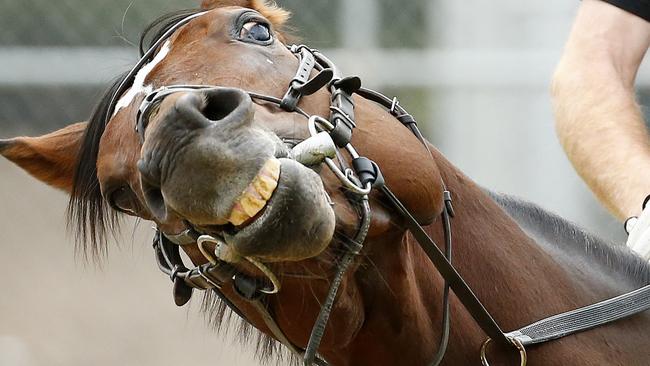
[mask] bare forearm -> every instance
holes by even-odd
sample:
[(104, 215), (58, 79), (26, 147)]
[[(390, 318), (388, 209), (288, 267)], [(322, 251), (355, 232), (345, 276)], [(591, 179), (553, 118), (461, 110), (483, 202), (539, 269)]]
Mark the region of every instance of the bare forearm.
[(554, 103), (557, 131), (561, 142), (576, 169), (601, 201), (614, 215), (622, 219), (638, 214), (644, 197), (650, 193), (650, 140), (639, 108), (635, 100), (634, 92), (630, 85), (625, 85), (615, 71), (604, 65), (589, 68), (588, 72), (580, 65), (572, 64), (572, 60), (563, 60), (557, 70), (553, 90)]
[(576, 169), (601, 201), (614, 215), (622, 219), (640, 213), (642, 200), (650, 193), (650, 141), (640, 109), (635, 100), (634, 83), (639, 66), (650, 44), (650, 24), (641, 18), (602, 1), (594, 0), (583, 0), (562, 57), (555, 74), (552, 89), (557, 131), (561, 142)]

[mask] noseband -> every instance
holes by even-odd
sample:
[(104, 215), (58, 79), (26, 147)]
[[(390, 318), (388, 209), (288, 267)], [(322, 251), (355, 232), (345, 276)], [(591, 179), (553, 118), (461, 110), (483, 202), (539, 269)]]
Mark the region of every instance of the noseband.
[[(353, 94), (379, 104), (411, 131), (428, 151), (428, 146), (418, 128), (415, 120), (397, 101), (377, 92), (363, 88), (358, 77), (341, 77), (336, 66), (321, 53), (304, 46), (293, 46), (288, 48), (301, 62), (283, 98), (248, 92), (251, 99), (272, 104), (286, 111), (298, 113), (306, 118), (311, 136), (294, 147), (290, 157), (306, 165), (313, 166), (324, 162), (350, 194), (347, 198), (360, 214), (357, 232), (353, 238), (336, 237), (344, 246), (345, 252), (338, 260), (335, 274), (310, 336), (307, 348), (303, 350), (291, 342), (277, 324), (267, 305), (266, 296), (279, 292), (281, 285), (273, 273), (262, 263), (253, 258), (246, 258), (263, 273), (269, 281), (261, 281), (238, 271), (227, 254), (227, 246), (222, 239), (200, 233), (191, 227), (179, 235), (171, 235), (156, 231), (153, 244), (159, 268), (174, 282), (174, 301), (179, 307), (188, 302), (194, 288), (214, 291), (228, 307), (244, 319), (249, 320), (220, 290), (226, 285), (231, 285), (240, 296), (250, 302), (278, 341), (303, 358), (304, 365), (328, 365), (317, 354), (339, 286), (349, 266), (361, 251), (370, 225), (371, 213), (368, 197), (372, 190), (379, 190), (390, 204), (404, 219), (405, 225), (430, 259), (444, 279), (442, 334), (438, 351), (430, 365), (438, 365), (443, 359), (448, 341), (450, 324), (449, 293), (450, 288), (489, 338), (481, 350), (482, 365), (489, 365), (485, 353), (490, 341), (515, 347), (521, 356), (521, 364), (525, 366), (526, 354), (524, 346), (548, 341), (626, 317), (650, 308), (650, 286), (603, 302), (545, 319), (515, 331), (504, 333), (451, 263), (452, 238), (451, 233), (451, 219), (454, 215), (450, 193), (442, 182), (444, 204), (441, 216), (444, 235), (444, 254), (385, 183), (378, 165), (360, 154), (350, 143), (355, 124)], [(146, 95), (139, 108), (135, 128), (142, 141), (152, 111), (169, 95), (175, 92), (209, 90), (217, 87), (202, 85), (172, 85), (159, 88)], [(122, 81), (110, 101), (106, 123), (111, 118), (118, 100), (132, 82), (138, 71), (151, 60), (159, 47), (178, 29), (205, 12), (199, 12), (182, 19), (169, 28), (148, 50)], [(331, 95), (330, 114), (328, 118), (308, 114), (297, 106), (301, 97), (315, 92), (326, 87)], [(209, 262), (190, 269), (184, 265), (178, 247), (196, 245)], [(203, 245), (209, 242), (216, 244), (214, 254), (207, 251)], [(342, 148), (351, 156), (351, 166), (340, 154)]]

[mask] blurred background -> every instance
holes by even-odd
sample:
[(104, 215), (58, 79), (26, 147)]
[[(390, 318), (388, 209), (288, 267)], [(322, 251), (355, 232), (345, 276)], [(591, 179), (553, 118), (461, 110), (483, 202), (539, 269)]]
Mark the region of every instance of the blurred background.
[[(580, 1), (456, 0), (278, 0), (279, 4), (294, 12), (292, 24), (304, 42), (325, 52), (347, 74), (359, 75), (366, 86), (400, 97), (401, 102), (418, 120), (429, 139), (457, 165), (482, 186), (527, 198), (605, 237), (619, 242), (624, 239), (622, 228), (598, 204), (568, 164), (555, 137), (548, 85)], [(250, 347), (236, 343), (233, 337), (215, 335), (200, 316), (196, 299), (188, 308), (175, 308), (171, 296), (171, 283), (156, 269), (149, 243), (151, 232), (148, 224), (127, 223), (102, 268), (86, 264), (74, 255), (72, 239), (65, 234), (65, 195), (34, 181), (8, 162), (0, 159), (0, 275), (4, 280), (0, 304), (0, 366), (73, 365), (176, 365), (180, 364), (257, 365)], [(136, 61), (138, 35), (149, 22), (167, 11), (195, 7), (200, 0), (123, 0), (101, 1), (73, 0), (0, 0), (0, 138), (44, 133), (85, 118), (109, 81)], [(638, 79), (640, 103), (650, 99), (650, 71), (643, 65)]]

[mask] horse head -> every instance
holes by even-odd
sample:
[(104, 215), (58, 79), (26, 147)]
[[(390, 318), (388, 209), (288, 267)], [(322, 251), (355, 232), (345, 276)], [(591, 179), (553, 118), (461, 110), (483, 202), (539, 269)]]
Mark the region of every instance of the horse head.
[[(305, 117), (250, 98), (248, 91), (282, 98), (300, 63), (283, 42), (282, 28), (288, 16), (288, 12), (260, 1), (204, 2), (204, 11), (175, 32), (156, 49), (152, 59), (140, 69), (112, 109), (100, 105), (86, 129), (81, 124), (37, 139), (15, 139), (4, 142), (3, 154), (45, 182), (72, 192), (72, 208), (80, 221), (88, 220), (89, 232), (100, 232), (95, 226), (106, 218), (105, 204), (119, 212), (155, 221), (164, 232), (172, 234), (181, 230), (189, 223), (205, 231), (223, 234), (236, 252), (268, 261), (295, 261), (319, 255), (332, 240), (336, 221), (344, 232), (354, 227), (357, 215), (348, 206), (337, 180), (330, 174), (302, 165), (291, 158), (291, 147), (310, 136)], [(352, 141), (385, 167), (387, 179), (408, 181), (413, 171), (423, 176), (429, 184), (413, 182), (402, 190), (407, 193), (406, 200), (424, 223), (435, 216), (440, 193), (435, 165), (415, 139), (386, 112), (362, 102), (358, 106), (359, 130)], [(208, 91), (188, 91), (173, 93), (163, 101), (149, 119), (145, 130), (138, 133), (135, 128), (139, 107), (146, 94), (156, 88), (178, 84), (220, 86)], [(300, 101), (300, 107), (311, 114), (327, 116), (330, 94), (322, 89)], [(415, 151), (385, 152), (384, 145), (411, 145)]]
[[(0, 153), (40, 180), (70, 193), (70, 217), (77, 226), (80, 240), (97, 253), (106, 249), (104, 235), (118, 215), (125, 214), (153, 221), (164, 234), (174, 236), (190, 228), (224, 238), (233, 257), (244, 257), (267, 263), (281, 262), (287, 268), (310, 268), (306, 273), (328, 274), (332, 270), (321, 266), (341, 250), (338, 237), (353, 237), (359, 225), (359, 214), (338, 178), (321, 164), (305, 165), (295, 160), (294, 146), (311, 136), (307, 118), (254, 95), (262, 95), (282, 99), (302, 63), (284, 41), (283, 27), (289, 13), (262, 1), (205, 1), (200, 11), (184, 13), (160, 22), (162, 29), (143, 53), (150, 56), (131, 74), (117, 80), (96, 108), (90, 120), (41, 137), (1, 140)], [(355, 95), (356, 124), (351, 143), (382, 167), (383, 176), (420, 223), (431, 223), (442, 211), (442, 179), (428, 147), (424, 145), (386, 109)], [(369, 199), (373, 214), (367, 244), (392, 243), (406, 232), (376, 192)], [(329, 116), (332, 96), (327, 88), (317, 88), (301, 98), (297, 108), (309, 115)], [(175, 85), (216, 86), (209, 88), (169, 89), (143, 117), (141, 107), (152, 92)], [(362, 314), (364, 305), (359, 294), (351, 284), (342, 302), (347, 313)], [(197, 266), (208, 261), (196, 247), (182, 247)], [(339, 335), (337, 341), (351, 338), (362, 322), (362, 315), (350, 321), (349, 336)], [(300, 294), (286, 285), (280, 298), (304, 296), (304, 284), (297, 284)], [(311, 286), (310, 291), (327, 292), (327, 283)], [(182, 19), (187, 22), (163, 38), (163, 34)], [(260, 275), (245, 263), (239, 263), (240, 270)], [(317, 78), (319, 70), (314, 69), (308, 76)], [(343, 282), (355, 280), (349, 274)]]

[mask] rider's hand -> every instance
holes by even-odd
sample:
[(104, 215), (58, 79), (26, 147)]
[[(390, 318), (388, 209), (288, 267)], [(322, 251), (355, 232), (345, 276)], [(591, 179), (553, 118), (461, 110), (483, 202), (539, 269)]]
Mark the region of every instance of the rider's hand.
[(645, 199), (643, 206), (643, 210), (640, 216), (629, 218), (625, 223), (625, 229), (629, 235), (626, 244), (628, 247), (637, 253), (646, 260), (650, 260), (650, 206), (648, 203), (650, 196)]

